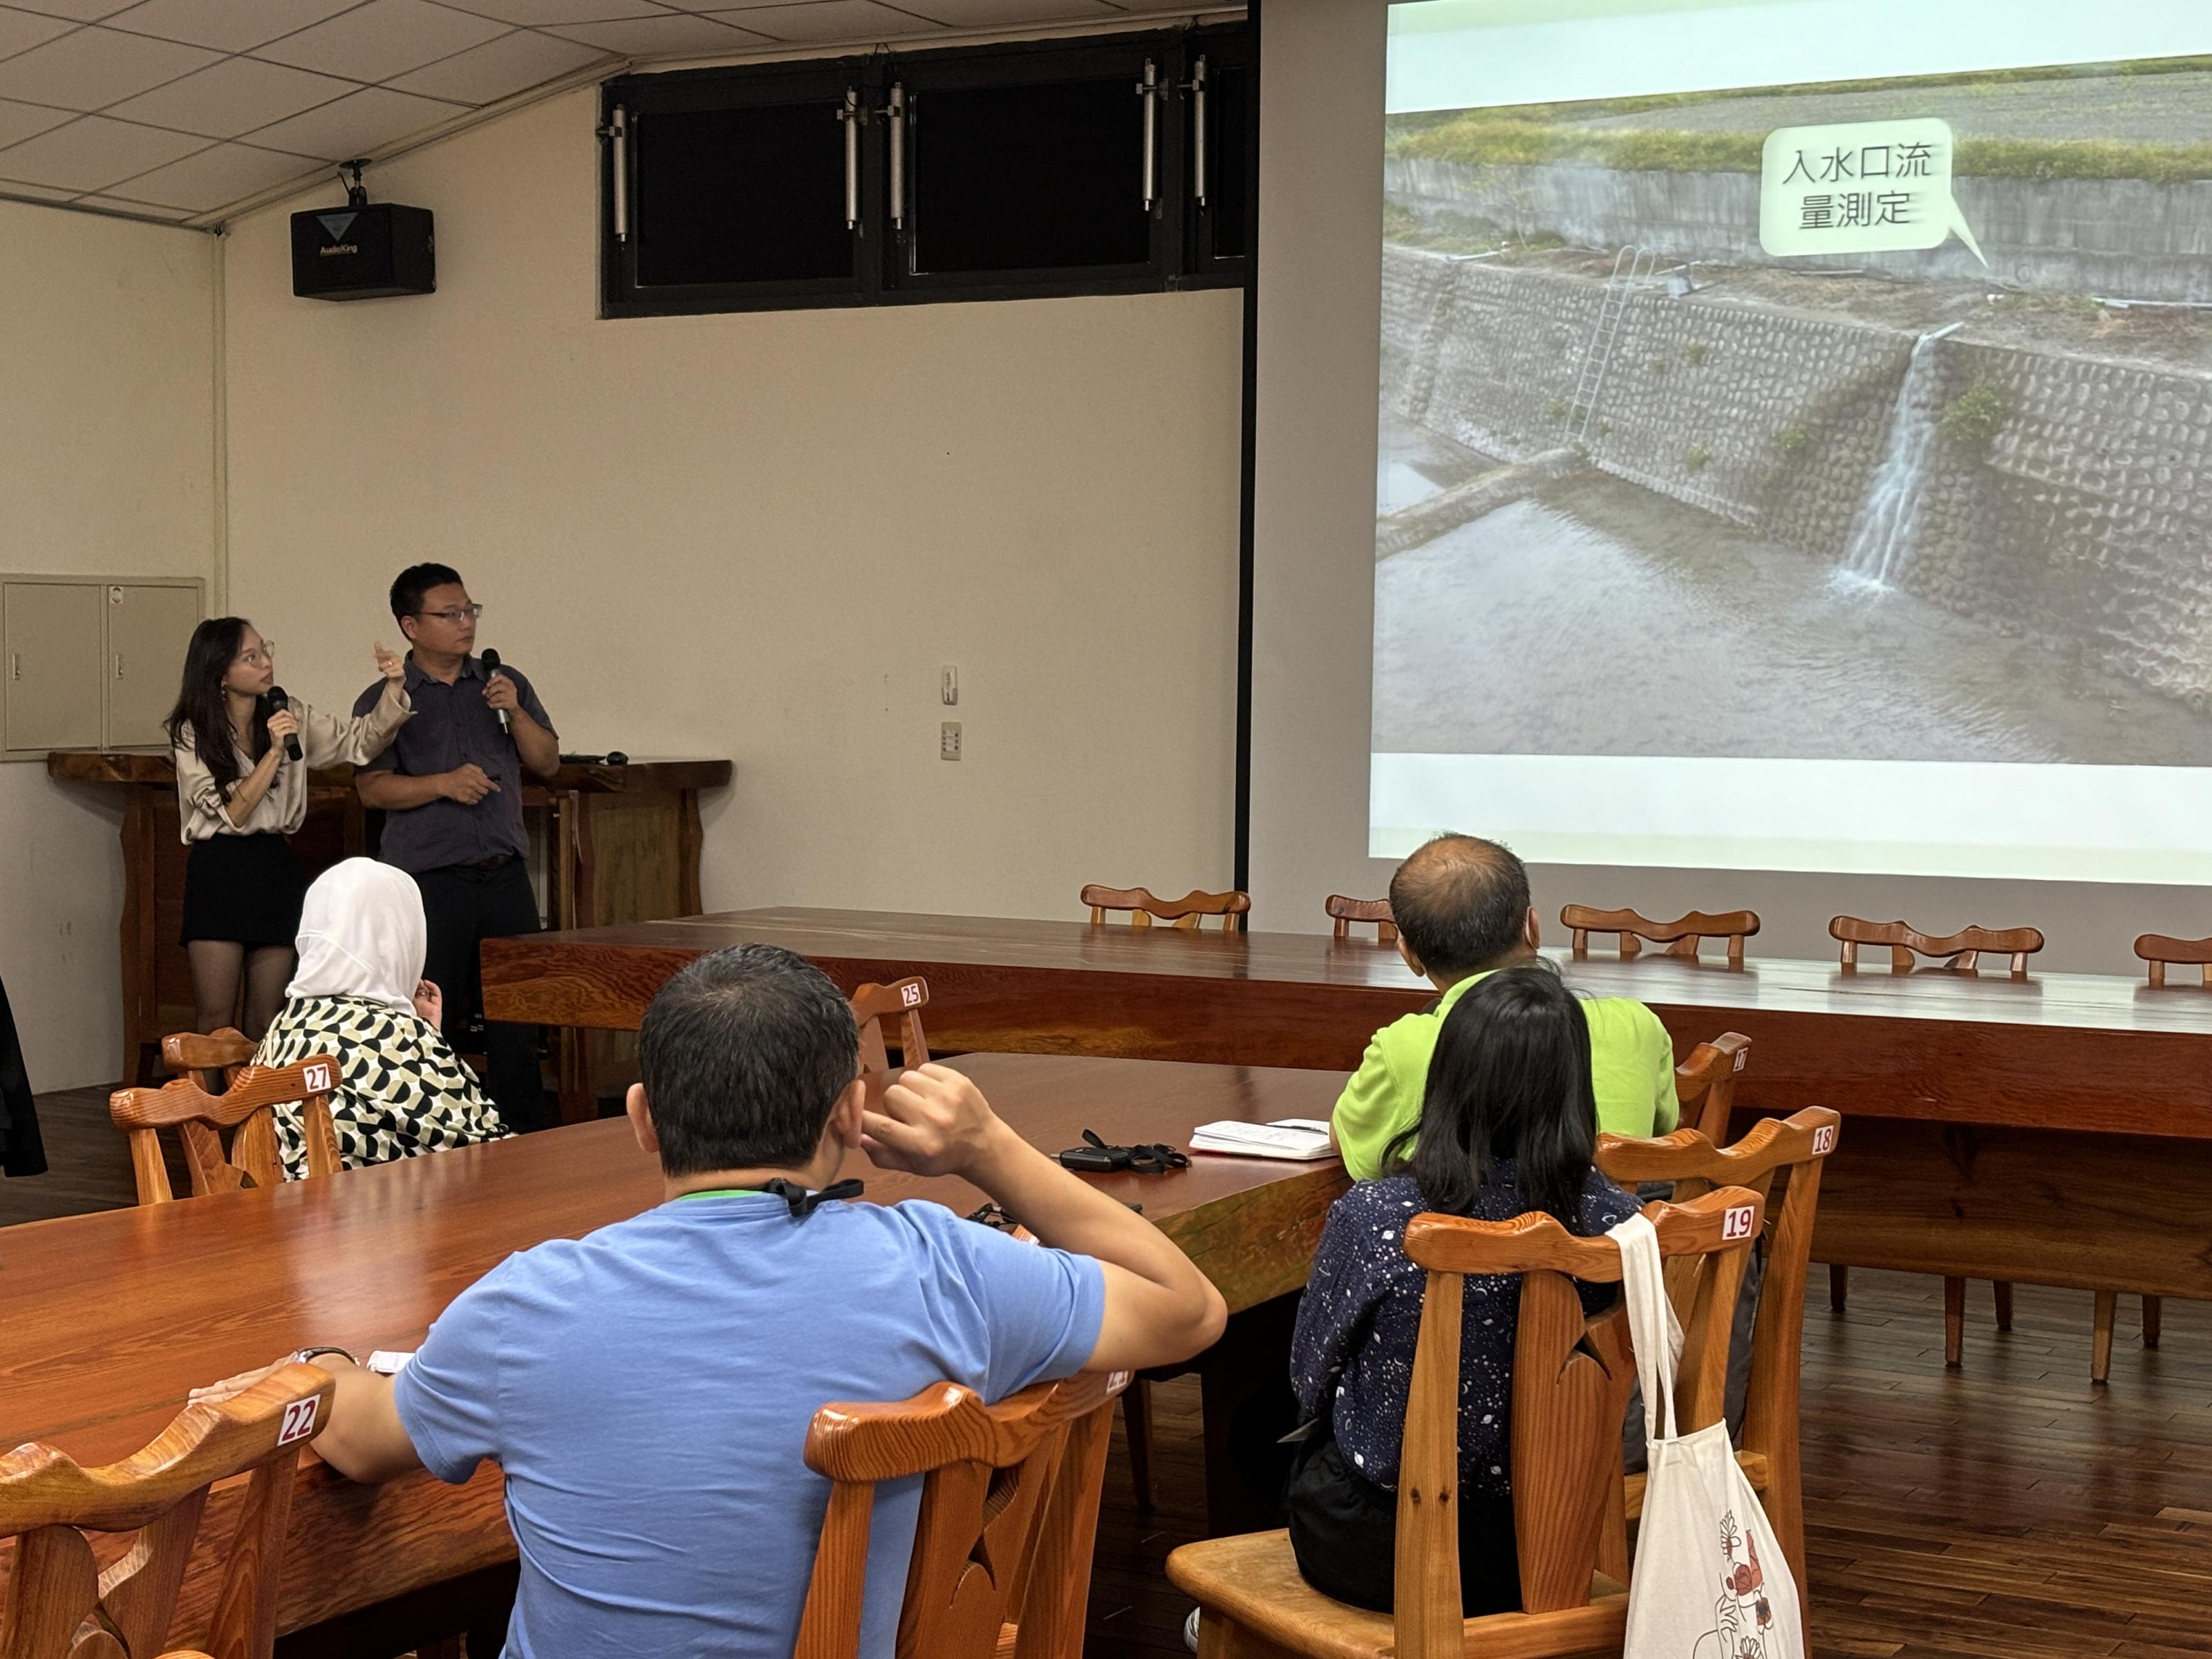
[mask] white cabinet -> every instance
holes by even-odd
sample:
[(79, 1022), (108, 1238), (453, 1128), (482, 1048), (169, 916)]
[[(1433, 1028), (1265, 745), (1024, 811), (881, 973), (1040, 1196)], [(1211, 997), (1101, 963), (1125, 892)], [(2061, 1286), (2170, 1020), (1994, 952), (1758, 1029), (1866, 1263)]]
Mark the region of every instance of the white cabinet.
[(155, 747), (167, 742), (160, 727), (175, 698), (186, 645), (203, 611), (202, 584), (193, 580), (25, 576), (0, 576), (0, 750), (9, 758), (36, 758), (57, 748)]

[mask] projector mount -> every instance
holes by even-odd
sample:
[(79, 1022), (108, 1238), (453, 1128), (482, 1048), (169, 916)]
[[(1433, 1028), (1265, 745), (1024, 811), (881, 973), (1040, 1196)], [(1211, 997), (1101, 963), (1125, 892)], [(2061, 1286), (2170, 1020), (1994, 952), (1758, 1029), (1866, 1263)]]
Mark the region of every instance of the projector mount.
[(348, 205), (356, 210), (369, 205), (369, 198), (362, 181), (362, 173), (369, 162), (366, 158), (350, 160), (339, 164), (337, 171), (342, 182), (345, 180), (348, 172), (351, 174), (350, 182), (346, 184)]

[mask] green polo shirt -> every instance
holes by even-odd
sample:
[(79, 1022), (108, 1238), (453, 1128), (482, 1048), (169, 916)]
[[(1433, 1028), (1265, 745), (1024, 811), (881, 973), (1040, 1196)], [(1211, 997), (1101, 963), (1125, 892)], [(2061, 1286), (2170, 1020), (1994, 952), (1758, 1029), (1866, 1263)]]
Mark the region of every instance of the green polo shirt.
[[(1445, 990), (1433, 1012), (1410, 1013), (1376, 1032), (1334, 1109), (1332, 1126), (1347, 1172), (1354, 1181), (1379, 1177), (1389, 1144), (1419, 1119), (1429, 1064), (1444, 1018), (1462, 995), (1486, 975), (1475, 974)], [(1671, 1039), (1656, 1016), (1642, 1002), (1604, 997), (1583, 1000), (1591, 1040), (1592, 1079), (1600, 1129), (1635, 1137), (1669, 1133), (1676, 1127), (1679, 1115)]]

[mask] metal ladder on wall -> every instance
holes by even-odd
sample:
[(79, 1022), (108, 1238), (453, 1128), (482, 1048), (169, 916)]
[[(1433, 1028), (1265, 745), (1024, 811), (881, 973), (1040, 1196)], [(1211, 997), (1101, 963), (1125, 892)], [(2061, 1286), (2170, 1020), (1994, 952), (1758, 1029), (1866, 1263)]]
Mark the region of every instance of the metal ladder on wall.
[(1620, 250), (1602, 293), (1599, 310), (1583, 352), (1576, 386), (1568, 407), (1568, 419), (1575, 425), (1575, 441), (1586, 444), (1595, 419), (1598, 399), (1632, 292), (1656, 270), (1656, 255), (1629, 244)]

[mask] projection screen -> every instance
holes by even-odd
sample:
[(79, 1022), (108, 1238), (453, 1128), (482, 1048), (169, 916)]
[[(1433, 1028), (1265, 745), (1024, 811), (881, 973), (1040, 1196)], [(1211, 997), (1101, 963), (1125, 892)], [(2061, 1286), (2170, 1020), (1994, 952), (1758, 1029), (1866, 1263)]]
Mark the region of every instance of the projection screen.
[(2212, 881), (2212, 9), (2196, 0), (1419, 0), (1389, 7), (1382, 173), (1367, 855), (1395, 859), (1437, 828), (1480, 828), (1537, 863), (2151, 884)]

